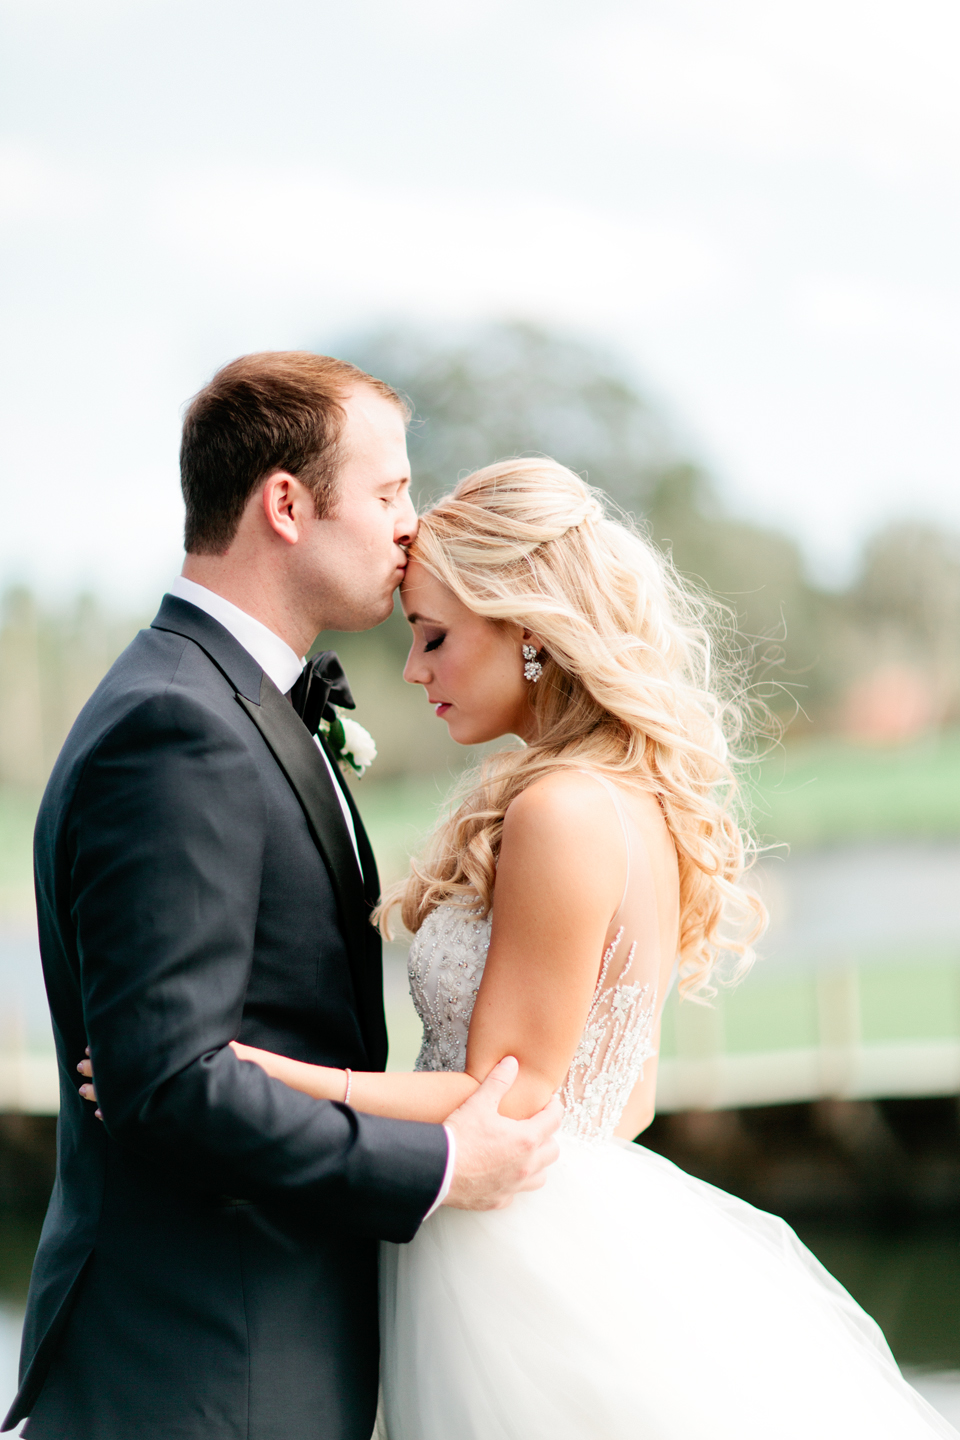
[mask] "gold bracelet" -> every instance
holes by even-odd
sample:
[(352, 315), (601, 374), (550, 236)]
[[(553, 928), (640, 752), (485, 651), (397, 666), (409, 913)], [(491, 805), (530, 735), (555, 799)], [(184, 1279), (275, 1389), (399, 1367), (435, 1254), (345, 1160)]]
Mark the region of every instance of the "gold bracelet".
[(350, 1068), (345, 1068), (346, 1082), (346, 1088), (343, 1103), (349, 1105), (352, 1085), (352, 1072)]

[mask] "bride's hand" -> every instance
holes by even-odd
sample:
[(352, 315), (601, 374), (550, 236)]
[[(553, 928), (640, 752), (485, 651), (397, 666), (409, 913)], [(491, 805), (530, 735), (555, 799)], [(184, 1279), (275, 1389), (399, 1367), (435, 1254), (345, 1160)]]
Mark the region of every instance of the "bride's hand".
[[(92, 1063), (90, 1059), (90, 1050), (88, 1045), (85, 1051), (85, 1058), (78, 1063), (77, 1069), (81, 1075), (86, 1076), (90, 1083), (85, 1083), (79, 1087), (79, 1094), (87, 1101), (96, 1104), (97, 1100), (93, 1077)], [(98, 1107), (95, 1111), (96, 1118), (102, 1121), (102, 1113)]]

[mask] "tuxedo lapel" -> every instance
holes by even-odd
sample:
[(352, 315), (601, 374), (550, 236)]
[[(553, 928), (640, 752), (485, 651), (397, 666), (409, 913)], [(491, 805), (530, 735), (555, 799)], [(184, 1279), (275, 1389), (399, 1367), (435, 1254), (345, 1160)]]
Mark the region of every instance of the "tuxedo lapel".
[[(385, 1062), (385, 1033), (378, 937), (369, 923), (371, 903), (344, 820), (333, 780), (312, 738), (289, 702), (264, 673), (259, 705), (238, 693), (236, 698), (260, 731), (302, 806), (312, 835), (325, 862), (336, 895), (362, 1027), (372, 1066)], [(357, 815), (358, 840), (363, 831)]]
[(369, 914), (379, 897), (379, 884), (373, 854), (351, 794), (343, 787), (354, 821), (362, 868), (361, 874), (332, 777), (306, 727), (287, 700), (256, 661), (220, 623), (190, 603), (167, 594), (152, 627), (183, 635), (199, 645), (232, 685), (237, 699), (262, 735), (298, 799), (333, 885), (348, 956), (361, 1027), (372, 1068), (381, 1068), (386, 1064), (387, 1042), (383, 1005), (380, 937), (369, 922)]
[(364, 896), (366, 962), (360, 975), (355, 975), (355, 985), (358, 1003), (364, 1022), (364, 1032), (374, 1068), (385, 1068), (388, 1054), (388, 1040), (383, 1002), (383, 971), (382, 946), (379, 933), (369, 922), (369, 916), (380, 899), (380, 884), (374, 855), (357, 806), (335, 760), (331, 755), (331, 762), (338, 783), (351, 813), (362, 868)]
[(364, 828), (363, 822), (351, 791), (343, 776), (338, 763), (325, 742), (321, 740), (329, 757), (340, 788), (352, 816), (361, 864), (365, 896), (372, 908), (379, 901), (380, 883), (374, 855)]

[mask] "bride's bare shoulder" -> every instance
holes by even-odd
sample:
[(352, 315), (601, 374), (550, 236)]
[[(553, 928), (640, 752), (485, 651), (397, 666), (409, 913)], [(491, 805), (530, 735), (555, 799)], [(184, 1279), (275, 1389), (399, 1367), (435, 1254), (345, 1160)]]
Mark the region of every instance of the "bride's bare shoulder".
[(611, 814), (611, 803), (592, 777), (572, 770), (553, 771), (531, 783), (511, 801), (505, 813), (497, 874), (495, 911), (503, 914), (513, 898), (527, 912), (536, 896), (538, 923), (542, 923), (545, 906), (557, 923), (587, 923), (598, 917), (602, 929), (624, 886), (626, 861), (621, 828)]
[[(580, 770), (563, 769), (548, 773), (528, 785), (508, 806), (504, 819), (504, 840), (514, 844), (537, 844), (550, 848), (557, 846), (589, 853), (598, 863), (605, 864), (623, 851), (623, 840), (620, 824), (611, 824), (613, 800), (595, 774)], [(654, 792), (640, 783), (616, 786), (622, 809), (630, 816), (652, 859), (657, 856), (667, 863), (676, 861), (675, 847), (660, 804)]]
[(600, 843), (605, 849), (609, 842), (609, 800), (604, 806), (597, 780), (582, 771), (570, 769), (558, 769), (538, 778), (525, 787), (508, 805), (504, 818), (504, 835), (518, 839), (528, 836), (542, 844), (553, 839), (566, 842), (579, 839), (581, 843)]

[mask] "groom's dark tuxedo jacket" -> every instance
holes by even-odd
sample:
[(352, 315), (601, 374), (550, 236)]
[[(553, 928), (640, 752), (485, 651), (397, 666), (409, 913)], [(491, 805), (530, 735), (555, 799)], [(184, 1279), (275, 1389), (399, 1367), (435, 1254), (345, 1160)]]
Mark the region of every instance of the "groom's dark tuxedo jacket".
[[(293, 708), (226, 628), (189, 603), (167, 595), (151, 628), (138, 634), (79, 716), (53, 771), (37, 821), (35, 851), (40, 940), (61, 1076), (57, 1177), (34, 1268), (24, 1333), (20, 1391), (4, 1426), (31, 1415), (25, 1434), (47, 1440), (369, 1440), (377, 1386), (376, 1239), (409, 1240), (439, 1191), (447, 1158), (442, 1127), (384, 1120), (298, 1094), (236, 1057), (227, 1042), (236, 1038), (304, 1061), (381, 1070), (387, 1058), (379, 940), (368, 919), (378, 884), (369, 845), (354, 811), (364, 875), (359, 870), (330, 772)], [(105, 1124), (78, 1095), (77, 1062), (89, 1043)]]

